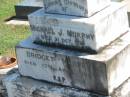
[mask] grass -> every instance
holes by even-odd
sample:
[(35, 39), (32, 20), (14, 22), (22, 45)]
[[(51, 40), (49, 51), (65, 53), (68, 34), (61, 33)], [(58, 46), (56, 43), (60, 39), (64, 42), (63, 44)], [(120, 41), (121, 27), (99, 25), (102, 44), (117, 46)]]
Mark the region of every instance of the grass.
[(22, 40), (26, 38), (30, 35), (31, 35), (31, 33), (29, 29), (29, 27), (25, 26), (21, 26), (7, 25), (5, 24), (5, 20), (9, 18), (10, 17), (15, 16), (15, 12), (14, 5), (18, 3), (19, 2), (21, 1), (19, 0), (0, 0), (0, 55), (13, 56), (15, 55), (15, 45)]

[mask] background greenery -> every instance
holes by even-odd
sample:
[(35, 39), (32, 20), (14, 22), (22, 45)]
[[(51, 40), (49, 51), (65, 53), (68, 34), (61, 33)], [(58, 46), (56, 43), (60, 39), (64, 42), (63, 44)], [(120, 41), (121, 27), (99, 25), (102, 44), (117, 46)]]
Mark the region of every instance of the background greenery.
[(21, 26), (7, 25), (5, 24), (5, 20), (13, 16), (15, 16), (15, 12), (14, 5), (18, 3), (19, 2), (21, 1), (19, 0), (0, 0), (0, 55), (13, 56), (15, 56), (15, 45), (22, 40), (26, 38), (30, 35), (31, 35), (31, 30), (30, 32), (29, 27), (25, 26)]

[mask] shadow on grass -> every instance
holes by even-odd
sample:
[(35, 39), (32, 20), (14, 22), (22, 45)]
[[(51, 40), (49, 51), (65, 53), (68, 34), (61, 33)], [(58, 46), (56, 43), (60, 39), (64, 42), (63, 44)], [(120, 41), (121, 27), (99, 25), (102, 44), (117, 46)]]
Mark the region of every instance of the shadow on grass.
[(7, 22), (14, 19), (17, 20), (28, 21), (28, 19), (24, 17), (22, 17), (12, 16), (4, 20), (4, 22)]

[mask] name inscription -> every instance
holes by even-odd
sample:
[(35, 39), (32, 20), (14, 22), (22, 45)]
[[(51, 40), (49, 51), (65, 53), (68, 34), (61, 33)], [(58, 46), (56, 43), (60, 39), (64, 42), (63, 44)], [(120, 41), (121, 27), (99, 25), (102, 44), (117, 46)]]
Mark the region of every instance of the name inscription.
[(89, 33), (87, 34), (84, 32), (78, 32), (77, 30), (77, 32), (70, 29), (65, 29), (59, 28), (55, 30), (53, 27), (40, 26), (30, 25), (32, 30), (32, 31), (36, 32), (35, 34), (41, 33), (38, 35), (37, 34), (37, 38), (41, 40), (40, 41), (51, 43), (61, 44), (68, 45), (72, 45), (79, 46), (79, 45), (83, 46), (87, 45), (85, 43), (85, 41), (90, 40), (94, 41), (95, 37), (93, 33)]
[[(64, 73), (66, 71), (63, 65), (62, 64), (64, 63), (59, 62), (59, 60), (57, 61), (55, 57), (56, 56), (51, 55), (43, 54), (45, 53), (38, 52), (27, 50), (25, 54), (26, 54), (23, 62), (25, 62), (23, 63), (34, 67), (38, 67), (43, 69), (43, 71), (48, 72), (48, 77), (50, 73), (51, 76), (49, 77), (52, 77), (53, 80), (60, 83), (64, 83), (65, 81), (65, 77), (61, 74)], [(65, 59), (60, 59), (63, 60)]]
[(26, 55), (27, 57), (41, 60), (54, 61), (55, 60), (55, 56), (51, 56), (46, 54), (34, 53), (35, 52), (26, 51)]

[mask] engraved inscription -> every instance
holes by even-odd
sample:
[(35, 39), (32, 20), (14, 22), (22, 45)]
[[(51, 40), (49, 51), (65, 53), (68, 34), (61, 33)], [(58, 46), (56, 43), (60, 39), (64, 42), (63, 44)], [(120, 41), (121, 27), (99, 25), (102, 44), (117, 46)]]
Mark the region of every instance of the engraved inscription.
[[(31, 26), (32, 31), (36, 32), (34, 33), (39, 35), (37, 35), (37, 39), (38, 39), (43, 42), (48, 43), (53, 43), (65, 45), (77, 46), (81, 46), (81, 47), (86, 45), (87, 40), (89, 40), (94, 41), (95, 39), (95, 37), (93, 33), (78, 32), (77, 30), (77, 32), (72, 30), (72, 29), (56, 28), (45, 26), (39, 26), (31, 25)], [(39, 34), (37, 33), (41, 33)]]
[(44, 16), (43, 19), (40, 20), (40, 22), (44, 23), (42, 24), (46, 24), (49, 25), (47, 24), (55, 26), (59, 25), (59, 23), (58, 19), (54, 18), (48, 19), (48, 16)]
[(35, 66), (37, 65), (35, 62), (27, 60), (24, 60), (24, 63), (27, 64)]
[(30, 26), (33, 31), (43, 32), (42, 33), (46, 35), (48, 34), (51, 35), (55, 35), (55, 32), (54, 32), (52, 27), (44, 27), (43, 25), (43, 27), (31, 25)]
[(62, 77), (54, 75), (53, 78), (55, 80), (59, 82), (60, 82), (64, 83), (65, 79), (66, 78)]
[(40, 54), (28, 51), (26, 51), (27, 57), (38, 59), (41, 60), (39, 59), (50, 61), (54, 61), (56, 59), (54, 58), (56, 57), (43, 54)]
[(85, 38), (90, 40), (94, 40), (94, 34), (88, 34), (77, 32), (75, 32), (71, 30), (67, 30), (67, 34), (69, 37), (78, 38)]
[[(48, 1), (50, 0), (46, 1), (45, 5), (45, 9), (48, 9), (54, 6), (58, 6), (62, 8), (60, 9), (64, 12), (69, 11), (69, 9), (70, 7), (78, 9), (81, 11), (85, 11), (84, 12), (85, 15), (88, 11), (87, 10), (87, 6), (86, 2), (82, 0), (82, 1), (79, 1), (82, 2), (82, 4), (80, 3), (79, 2), (78, 0), (77, 1), (75, 0), (58, 0)], [(86, 4), (85, 6), (83, 5)], [(52, 8), (52, 10), (53, 10), (53, 9)]]
[[(62, 62), (64, 59), (62, 59), (61, 63), (59, 59), (58, 62), (56, 58), (55, 60), (55, 56), (51, 55), (48, 55), (40, 52), (30, 51), (32, 50), (28, 50), (24, 53), (26, 54), (26, 58), (24, 58), (23, 62), (25, 62), (23, 63), (31, 66), (35, 66), (41, 68), (44, 72), (44, 73), (49, 75), (49, 73), (51, 77), (53, 78), (50, 78), (56, 82), (60, 83), (64, 83), (65, 82), (65, 78), (63, 74), (63, 73), (67, 71), (65, 69)], [(37, 60), (39, 60), (38, 64), (37, 65)], [(50, 74), (50, 72), (51, 72), (53, 73)]]

